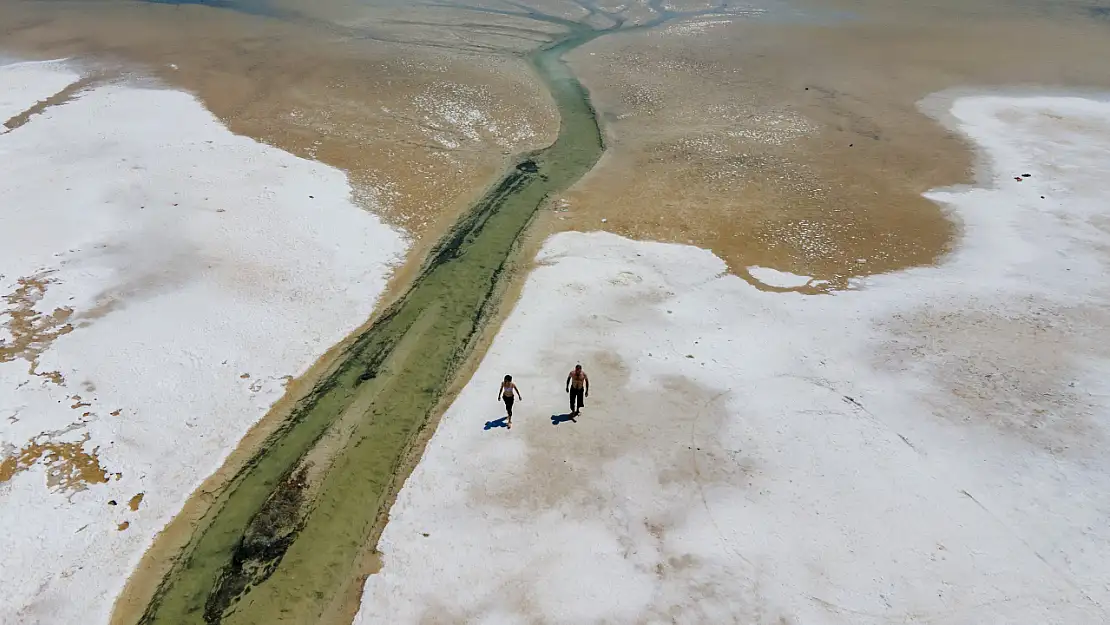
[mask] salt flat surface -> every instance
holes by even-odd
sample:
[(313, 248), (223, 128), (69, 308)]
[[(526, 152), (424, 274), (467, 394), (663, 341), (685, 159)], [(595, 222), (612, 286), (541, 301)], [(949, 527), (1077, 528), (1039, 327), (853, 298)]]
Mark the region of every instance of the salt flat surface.
[[(23, 112), (40, 100), (44, 100), (80, 79), (80, 75), (66, 67), (62, 59), (52, 61), (34, 61), (0, 64), (3, 80), (0, 90), (0, 124)], [(8, 129), (0, 127), (0, 134)]]
[(768, 286), (782, 288), (793, 288), (805, 286), (812, 280), (812, 277), (795, 274), (774, 269), (757, 266), (749, 266), (747, 269), (748, 273), (756, 280)]
[[(6, 582), (0, 600), (0, 623), (103, 624), (130, 571), (157, 533), (283, 391), (286, 376), (296, 376), (369, 316), (405, 246), (401, 235), (352, 203), (344, 173), (231, 134), (191, 96), (181, 92), (103, 85), (46, 110), (0, 138), (0, 325), (0, 577)], [(0, 66), (0, 91), (15, 107), (28, 107), (73, 81), (74, 74), (58, 65)]]
[[(994, 165), (979, 187), (931, 192), (963, 226), (956, 250), (939, 265), (862, 280), (858, 290), (813, 296), (761, 292), (733, 275), (709, 252), (690, 247), (635, 242), (605, 233), (555, 235), (547, 242), (516, 306), (473, 378), (451, 406), (393, 508), (381, 542), (384, 569), (368, 579), (357, 623), (636, 623), (1078, 625), (1110, 622), (1110, 456), (1107, 445), (1110, 381), (1107, 265), (1110, 235), (1104, 184), (1110, 177), (1110, 104), (1074, 98), (968, 97), (951, 105), (952, 121), (975, 141)], [(582, 361), (594, 387), (581, 418), (565, 422), (564, 377), (576, 361)], [(507, 372), (523, 392), (511, 430), (484, 426), (504, 414), (495, 394)]]

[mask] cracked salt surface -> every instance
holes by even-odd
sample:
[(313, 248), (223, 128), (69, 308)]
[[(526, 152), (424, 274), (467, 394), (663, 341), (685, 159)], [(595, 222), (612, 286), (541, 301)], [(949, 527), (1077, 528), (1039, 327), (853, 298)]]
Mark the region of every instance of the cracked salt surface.
[[(1068, 98), (971, 97), (952, 102), (951, 115), (960, 129), (981, 146), (997, 168), (977, 188), (931, 192), (962, 224), (961, 239), (940, 265), (852, 281), (856, 290), (814, 296), (762, 292), (731, 274), (712, 253), (691, 247), (630, 241), (608, 233), (563, 233), (548, 239), (516, 305), (469, 384), (450, 407), (393, 508), (380, 543), (384, 568), (368, 579), (357, 624), (412, 622), (536, 622), (577, 624), (609, 622), (762, 623), (885, 625), (892, 622), (1046, 624), (1110, 623), (1110, 526), (1110, 400), (1110, 291), (1106, 286), (1110, 244), (1103, 189), (1110, 167), (1110, 103)], [(591, 394), (577, 423), (554, 418), (566, 412), (563, 378), (576, 361), (591, 375)], [(523, 395), (510, 430), (484, 430), (482, 424), (503, 414), (493, 392), (504, 374), (512, 374)], [(1019, 185), (1013, 171), (1034, 173)]]

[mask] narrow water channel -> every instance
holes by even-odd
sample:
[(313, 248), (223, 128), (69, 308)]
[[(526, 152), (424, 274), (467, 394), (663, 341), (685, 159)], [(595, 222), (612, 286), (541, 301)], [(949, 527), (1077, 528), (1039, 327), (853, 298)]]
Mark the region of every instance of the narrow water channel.
[[(332, 372), (296, 405), (291, 416), (223, 490), (160, 585), (139, 622), (152, 625), (317, 623), (324, 614), (341, 616), (335, 608), (352, 585), (361, 583), (364, 555), (399, 471), (403, 471), (412, 446), (470, 352), (484, 322), (495, 312), (498, 282), (519, 238), (546, 197), (569, 187), (594, 165), (603, 151), (600, 129), (586, 91), (563, 60), (563, 54), (605, 32), (574, 25), (563, 39), (531, 54), (529, 60), (550, 91), (561, 115), (560, 131), (554, 145), (521, 159), (472, 209), (431, 254), (424, 269), (405, 295), (349, 346)], [(328, 467), (313, 478), (304, 458), (324, 458)], [(340, 437), (329, 431), (342, 421), (345, 430)], [(332, 446), (322, 452), (319, 448), (325, 440)]]

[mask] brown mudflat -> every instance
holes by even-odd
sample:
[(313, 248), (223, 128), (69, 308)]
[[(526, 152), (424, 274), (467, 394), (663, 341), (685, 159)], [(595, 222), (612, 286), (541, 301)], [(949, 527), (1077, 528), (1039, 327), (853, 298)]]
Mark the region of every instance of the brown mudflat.
[(918, 109), (918, 102), (931, 93), (952, 88), (1031, 87), (1110, 88), (1110, 65), (1091, 61), (1110, 56), (1110, 19), (1100, 19), (1079, 3), (1048, 14), (999, 2), (939, 2), (915, 11), (910, 3), (842, 2), (837, 9), (853, 12), (845, 18), (814, 2), (809, 19), (774, 19), (773, 14), (729, 21), (707, 18), (659, 30), (601, 39), (575, 52), (574, 65), (606, 119), (610, 143), (605, 159), (557, 208), (555, 228), (605, 229), (636, 238), (688, 243), (711, 249), (739, 272), (754, 264), (845, 283), (845, 278), (932, 263), (948, 248), (957, 227), (921, 193), (936, 187), (971, 182), (974, 156), (964, 143)]

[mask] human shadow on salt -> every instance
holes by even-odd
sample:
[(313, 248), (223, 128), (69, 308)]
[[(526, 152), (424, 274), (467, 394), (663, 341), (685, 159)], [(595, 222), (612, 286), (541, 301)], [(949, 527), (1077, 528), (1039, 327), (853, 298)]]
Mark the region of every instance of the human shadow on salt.
[(552, 425), (558, 425), (565, 422), (570, 421), (576, 422), (576, 416), (567, 412), (566, 414), (552, 415), (551, 417)]
[(508, 428), (507, 417), (501, 417), (500, 419), (489, 421), (485, 423), (484, 430), (488, 430), (496, 428)]

